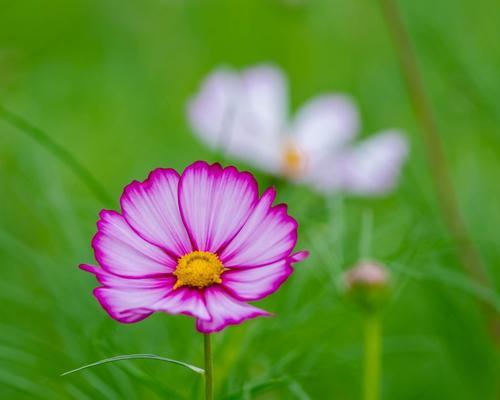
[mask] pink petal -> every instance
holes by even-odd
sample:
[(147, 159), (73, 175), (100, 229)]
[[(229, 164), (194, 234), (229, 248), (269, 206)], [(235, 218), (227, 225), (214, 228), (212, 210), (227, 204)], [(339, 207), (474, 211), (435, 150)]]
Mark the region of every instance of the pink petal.
[(235, 299), (227, 293), (219, 286), (213, 286), (206, 289), (204, 293), (206, 304), (211, 317), (210, 321), (197, 319), (197, 330), (204, 333), (210, 333), (219, 331), (230, 325), (238, 324), (247, 319), (254, 318), (260, 316), (269, 316), (269, 313), (265, 311)]
[(308, 257), (309, 256), (309, 252), (307, 251), (300, 251), (293, 254), (289, 257), (289, 260), (294, 263), (302, 261)]
[(298, 146), (308, 157), (308, 161), (312, 167), (324, 157), (341, 148), (355, 137), (359, 128), (359, 119), (358, 112), (353, 102), (347, 96), (337, 95), (324, 95), (311, 100), (302, 107), (297, 113), (292, 130), (294, 131)]
[(181, 214), (187, 228), (194, 247), (198, 250), (216, 252), (236, 235), (250, 215), (258, 199), (258, 190), (256, 181), (250, 173), (237, 171), (234, 167), (222, 168), (219, 164), (209, 165), (201, 160), (186, 168), (181, 178), (179, 186), (179, 199)]
[(236, 268), (249, 267), (270, 264), (279, 260), (289, 255), (296, 243), (297, 239), (297, 222), (287, 214), (287, 209), (285, 205), (272, 206), (276, 193), (275, 189), (270, 188), (264, 193), (250, 216), (243, 227), (232, 241), (221, 251), (220, 258), (225, 267), (232, 267)]
[(383, 194), (393, 189), (396, 184), (401, 171), (402, 165), (406, 158), (408, 151), (408, 145), (406, 139), (400, 133), (388, 131), (374, 136), (366, 140), (356, 147), (349, 151), (340, 158), (337, 163), (338, 171), (342, 184), (342, 188), (346, 191), (355, 194), (362, 195)]
[(266, 266), (241, 269), (233, 269), (224, 273), (222, 277), (222, 285), (228, 289), (232, 295), (240, 300), (249, 301), (259, 300), (269, 295), (277, 290), (286, 280), (291, 274), (293, 270), (290, 264), (287, 260), (282, 260)]
[(95, 275), (103, 286), (95, 289), (94, 293), (99, 302), (112, 318), (124, 323), (138, 322), (157, 310), (171, 314), (183, 314), (202, 319), (210, 319), (200, 291), (195, 289), (183, 288), (172, 290), (177, 279), (171, 275), (158, 276), (153, 278), (126, 278), (114, 275), (100, 268), (83, 264), (80, 268)]
[(151, 307), (170, 292), (175, 278), (169, 276), (133, 279), (116, 276), (100, 268), (88, 265), (81, 265), (80, 268), (91, 273), (95, 274), (99, 281), (103, 286), (94, 289), (94, 294), (101, 305), (113, 319), (123, 323), (131, 323), (140, 321), (148, 316), (154, 311)]
[(302, 251), (296, 253), (289, 257), (269, 265), (259, 267), (240, 269), (233, 269), (225, 272), (222, 276), (222, 285), (235, 297), (240, 300), (249, 301), (259, 300), (275, 292), (287, 279), (293, 271), (292, 264), (303, 260), (308, 256), (308, 252)]
[(120, 201), (125, 219), (140, 236), (163, 249), (176, 259), (192, 251), (191, 243), (181, 218), (178, 205), (178, 189), (179, 175), (174, 169), (155, 169), (144, 182), (134, 182), (126, 187)]
[(147, 242), (136, 233), (128, 224), (122, 216), (113, 211), (103, 210), (100, 214), (100, 219), (97, 224), (98, 228), (98, 232), (94, 237), (92, 243), (98, 263), (105, 269), (112, 273), (119, 275), (133, 277), (138, 277), (159, 274), (163, 274), (173, 271), (176, 265), (175, 261), (159, 248)]
[(201, 290), (185, 287), (181, 287), (172, 291), (170, 294), (152, 306), (155, 310), (164, 311), (173, 314), (183, 314), (195, 317), (204, 320), (210, 320), (211, 318), (204, 301)]

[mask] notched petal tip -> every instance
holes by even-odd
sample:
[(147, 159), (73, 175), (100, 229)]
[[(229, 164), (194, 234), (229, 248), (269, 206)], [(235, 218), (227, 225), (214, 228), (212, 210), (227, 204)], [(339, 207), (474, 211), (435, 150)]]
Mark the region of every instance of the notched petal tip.
[(210, 165), (204, 161), (196, 161), (185, 169), (181, 176), (178, 188), (179, 208), (184, 225), (187, 230), (194, 249), (202, 251), (216, 252), (227, 244), (241, 228), (254, 208), (258, 200), (258, 183), (250, 172), (241, 172), (233, 166), (223, 167), (218, 163)]
[(86, 272), (92, 273), (94, 275), (100, 272), (97, 271), (101, 268), (88, 264), (82, 264), (78, 265), (78, 268)]
[(257, 311), (241, 319), (231, 320), (226, 321), (221, 325), (212, 326), (208, 324), (204, 324), (205, 321), (198, 319), (196, 323), (196, 329), (201, 333), (207, 334), (216, 333), (221, 331), (230, 326), (235, 326), (240, 325), (247, 320), (256, 318), (261, 317), (269, 318), (275, 316), (275, 314), (261, 309), (257, 309)]
[(93, 290), (93, 295), (98, 301), (101, 306), (111, 318), (123, 324), (130, 324), (134, 323), (139, 322), (150, 316), (154, 312), (150, 310), (140, 309), (139, 308), (119, 311), (117, 311), (117, 307), (112, 305), (108, 300), (105, 294), (105, 291), (110, 289), (105, 287), (98, 287)]
[(212, 318), (209, 322), (198, 319), (196, 326), (197, 330), (203, 333), (211, 333), (218, 332), (230, 325), (237, 325), (248, 319), (255, 318), (261, 316), (271, 316), (268, 312), (253, 306), (237, 299), (220, 287), (212, 287), (204, 291), (205, 301), (209, 312)]
[(157, 168), (149, 174), (148, 178), (141, 182), (134, 181), (125, 188), (120, 199), (120, 203), (123, 216), (130, 227), (144, 240), (160, 248), (168, 254), (172, 259), (176, 259), (192, 249), (179, 212), (178, 201), (178, 188), (180, 176), (176, 170), (169, 168)]
[(142, 181), (134, 180), (125, 187), (120, 198), (120, 205), (123, 212), (124, 212), (123, 202), (126, 201), (132, 191), (138, 190), (142, 190), (149, 191), (157, 179), (163, 177), (167, 177), (174, 176), (178, 179), (180, 176), (176, 170), (172, 168), (164, 168), (160, 167), (155, 169), (148, 174), (147, 178)]
[(310, 254), (309, 251), (298, 251), (290, 256), (289, 259), (292, 263), (294, 263), (302, 261), (309, 257)]

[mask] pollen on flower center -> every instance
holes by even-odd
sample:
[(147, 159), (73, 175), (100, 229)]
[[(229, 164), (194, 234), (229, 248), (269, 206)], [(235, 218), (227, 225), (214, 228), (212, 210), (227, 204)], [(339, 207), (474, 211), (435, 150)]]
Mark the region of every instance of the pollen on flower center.
[(284, 147), (283, 156), (282, 155), (284, 173), (288, 176), (294, 178), (300, 176), (302, 171), (303, 165), (303, 156), (297, 147), (293, 142), (287, 142)]
[(183, 256), (179, 259), (175, 270), (173, 274), (177, 277), (177, 281), (174, 286), (174, 290), (183, 286), (187, 286), (201, 288), (209, 286), (215, 283), (221, 283), (222, 281), (220, 277), (224, 270), (223, 265), (216, 254), (210, 252), (200, 251), (194, 251)]

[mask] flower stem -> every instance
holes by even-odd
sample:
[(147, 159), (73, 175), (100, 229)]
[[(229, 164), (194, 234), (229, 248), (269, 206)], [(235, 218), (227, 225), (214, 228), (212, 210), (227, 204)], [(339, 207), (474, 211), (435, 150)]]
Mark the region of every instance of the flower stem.
[(112, 200), (106, 190), (90, 171), (74, 157), (72, 153), (56, 142), (46, 133), (23, 118), (0, 105), (0, 119), (2, 119), (26, 134), (36, 141), (50, 152), (67, 166), (87, 187), (100, 201), (107, 205), (112, 204)]
[(360, 259), (365, 260), (372, 256), (371, 255), (372, 250), (371, 250), (373, 230), (373, 214), (371, 210), (366, 210), (363, 215), (362, 220), (361, 234), (359, 248)]
[(205, 400), (214, 400), (213, 389), (213, 362), (212, 351), (211, 338), (210, 334), (204, 334), (204, 356), (205, 378)]
[[(458, 200), (452, 182), (445, 154), (443, 142), (440, 136), (438, 125), (425, 87), (419, 67), (417, 57), (396, 0), (380, 0), (382, 12), (389, 31), (393, 38), (397, 55), (399, 59), (401, 71), (405, 80), (412, 105), (423, 138), (424, 146), (430, 168), (430, 173), (433, 181), (444, 222), (454, 241), (457, 253), (470, 279), (484, 287), (491, 288), (491, 283), (485, 273), (480, 255), (471, 238), (460, 210)], [(500, 319), (498, 314), (491, 304), (482, 301), (481, 305), (490, 334), (495, 342), (500, 346)]]
[(364, 371), (364, 400), (378, 400), (380, 395), (380, 382), (381, 360), (381, 328), (379, 314), (374, 312), (366, 313), (364, 330), (365, 338)]

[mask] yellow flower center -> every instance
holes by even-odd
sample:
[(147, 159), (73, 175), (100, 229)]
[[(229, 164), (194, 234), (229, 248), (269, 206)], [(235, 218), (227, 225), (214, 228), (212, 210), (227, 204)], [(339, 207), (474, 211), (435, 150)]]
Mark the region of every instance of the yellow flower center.
[(224, 267), (216, 254), (210, 252), (200, 251), (194, 251), (183, 256), (179, 259), (175, 270), (173, 274), (177, 277), (177, 281), (174, 286), (174, 290), (183, 286), (187, 286), (201, 288), (209, 286), (215, 283), (221, 283), (222, 281), (220, 277), (224, 271)]
[(292, 142), (287, 142), (285, 145), (282, 158), (283, 162), (283, 171), (285, 175), (291, 178), (298, 178), (302, 174), (303, 170), (303, 164), (304, 160), (303, 155), (299, 150), (297, 146)]

